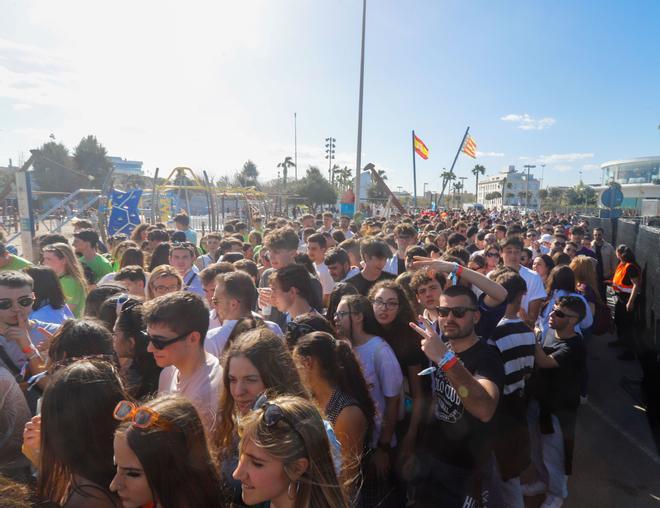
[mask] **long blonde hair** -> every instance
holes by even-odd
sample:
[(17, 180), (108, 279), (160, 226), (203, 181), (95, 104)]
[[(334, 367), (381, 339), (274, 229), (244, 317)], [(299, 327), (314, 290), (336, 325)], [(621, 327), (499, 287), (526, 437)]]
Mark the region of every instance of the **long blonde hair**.
[(267, 425), (264, 417), (265, 408), (253, 411), (241, 419), (239, 427), (240, 442), (239, 449), (242, 453), (248, 440), (275, 459), (282, 462), (284, 470), (288, 478), (292, 479), (294, 475), (293, 465), (301, 458), (308, 459), (308, 467), (296, 481), (295, 488), (296, 496), (294, 508), (337, 508), (348, 507), (348, 501), (336, 475), (329, 443), (322, 417), (314, 404), (300, 397), (288, 396), (281, 396), (269, 401), (270, 405), (277, 405), (283, 413), (284, 418), (271, 426)]
[(181, 276), (175, 268), (170, 265), (158, 265), (150, 274), (149, 279), (146, 290), (146, 300), (150, 300), (156, 298), (156, 295), (154, 293), (154, 285), (157, 280), (162, 277), (167, 276), (175, 277), (178, 281), (179, 289), (180, 291), (183, 287), (183, 280)]
[(593, 292), (595, 300), (599, 305), (603, 303), (598, 288), (596, 270), (594, 260), (588, 256), (582, 255), (574, 257), (569, 266), (574, 273), (577, 284), (583, 284), (589, 287)]
[(66, 263), (65, 270), (65, 275), (69, 275), (76, 280), (84, 291), (86, 292), (88, 288), (82, 265), (71, 246), (65, 243), (55, 243), (46, 246), (43, 248), (43, 252), (52, 252), (60, 259), (64, 259)]

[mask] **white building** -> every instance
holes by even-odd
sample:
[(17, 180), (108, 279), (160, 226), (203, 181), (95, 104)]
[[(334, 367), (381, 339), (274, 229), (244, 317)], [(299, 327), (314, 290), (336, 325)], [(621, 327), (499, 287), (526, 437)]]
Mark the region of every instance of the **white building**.
[[(515, 166), (511, 165), (506, 169), (502, 170), (499, 174), (480, 179), (478, 186), (477, 202), (489, 208), (496, 207), (524, 207), (527, 205), (531, 208), (538, 208), (539, 201), (538, 194), (540, 187), (540, 182), (531, 175), (528, 182), (526, 173), (516, 171)], [(526, 199), (526, 192), (529, 192), (529, 200)], [(497, 197), (493, 197), (494, 193), (499, 193)]]
[(599, 195), (598, 204), (602, 207), (600, 196), (609, 186), (612, 181), (620, 183), (624, 198), (620, 208), (642, 211), (643, 200), (660, 200), (660, 156), (656, 156), (606, 162), (601, 165), (602, 173), (602, 185), (595, 187)]

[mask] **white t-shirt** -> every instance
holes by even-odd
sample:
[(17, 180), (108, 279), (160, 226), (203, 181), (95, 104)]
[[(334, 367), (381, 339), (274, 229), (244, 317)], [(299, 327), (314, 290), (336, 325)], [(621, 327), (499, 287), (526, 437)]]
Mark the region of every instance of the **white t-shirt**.
[[(386, 341), (380, 337), (376, 336), (364, 344), (354, 347), (362, 365), (366, 381), (376, 408), (376, 413), (374, 423), (374, 429), (371, 446), (376, 447), (380, 437), (383, 415), (385, 408), (385, 397), (394, 397), (400, 395), (403, 382), (403, 374), (394, 352)], [(396, 446), (396, 439), (393, 434), (391, 446)]]
[[(207, 352), (218, 358), (220, 358), (228, 339), (238, 320), (225, 320), (223, 324), (219, 327), (208, 330), (204, 343), (204, 347)], [(283, 338), (284, 336), (281, 329), (276, 323), (269, 321), (264, 321), (264, 324), (279, 337)]]
[(327, 266), (323, 263), (318, 264), (314, 263), (316, 270), (317, 276), (320, 281), (322, 286), (323, 294), (326, 295), (331, 294), (334, 288), (335, 283), (330, 274)]
[(525, 280), (527, 287), (527, 291), (522, 300), (521, 307), (525, 312), (528, 312), (529, 302), (540, 299), (545, 299), (547, 296), (542, 279), (536, 272), (521, 265), (518, 274)]
[(214, 308), (210, 310), (209, 315), (209, 330), (220, 327), (222, 323), (221, 322), (217, 314), (217, 312), (215, 308)]
[[(525, 280), (527, 287), (527, 291), (522, 300), (521, 307), (526, 313), (528, 312), (529, 304), (532, 301), (540, 299), (544, 300), (547, 296), (543, 282), (540, 276), (534, 271), (520, 265), (518, 273)], [(487, 274), (488, 278), (495, 270), (493, 270)]]
[(217, 358), (211, 354), (205, 353), (205, 362), (191, 377), (183, 381), (179, 380), (179, 371), (174, 365), (164, 368), (160, 374), (158, 394), (177, 393), (188, 399), (197, 410), (206, 431), (210, 435), (215, 426), (218, 414), (219, 396), (222, 385), (222, 377), (223, 371)]

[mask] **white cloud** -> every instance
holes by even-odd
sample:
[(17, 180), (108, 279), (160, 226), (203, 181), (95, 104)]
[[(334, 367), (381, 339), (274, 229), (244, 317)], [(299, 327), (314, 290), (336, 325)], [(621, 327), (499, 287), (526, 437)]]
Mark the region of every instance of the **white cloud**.
[(22, 111), (32, 109), (32, 107), (30, 104), (20, 103), (15, 103), (17, 104), (13, 104), (12, 108), (16, 111)]
[(525, 113), (523, 114), (509, 114), (501, 117), (500, 119), (507, 122), (517, 123), (519, 129), (526, 130), (542, 130), (555, 124), (556, 123), (556, 119), (552, 117), (545, 117), (537, 119), (532, 118), (529, 114)]
[(477, 157), (502, 157), (506, 154), (499, 152), (485, 152), (477, 151), (476, 156), (477, 154)]
[(600, 170), (601, 168), (602, 167), (598, 164), (586, 164), (582, 166), (582, 169), (585, 171), (591, 171)]

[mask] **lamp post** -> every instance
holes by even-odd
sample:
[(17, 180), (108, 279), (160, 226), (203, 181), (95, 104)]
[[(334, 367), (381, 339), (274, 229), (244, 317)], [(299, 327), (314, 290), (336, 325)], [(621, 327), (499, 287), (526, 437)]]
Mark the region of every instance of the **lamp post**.
[(361, 162), (362, 136), (363, 99), (364, 79), (365, 42), (366, 22), (366, 8), (367, 4), (366, 0), (363, 0), (362, 30), (361, 45), (360, 79), (359, 84), (359, 100), (358, 123), (357, 148), (357, 156), (355, 172), (354, 192), (355, 196), (355, 213), (359, 213), (360, 195), (360, 184)]
[(535, 166), (537, 165), (525, 165), (524, 167), (527, 171), (527, 175), (525, 183), (526, 183), (525, 188), (525, 206), (527, 210), (529, 207), (529, 186), (530, 170), (537, 167)]
[(332, 137), (327, 137), (329, 138), (325, 138), (325, 154), (326, 152), (325, 158), (329, 160), (328, 179), (330, 182), (334, 184), (334, 174), (332, 174), (332, 164), (335, 157), (335, 145), (336, 139)]

